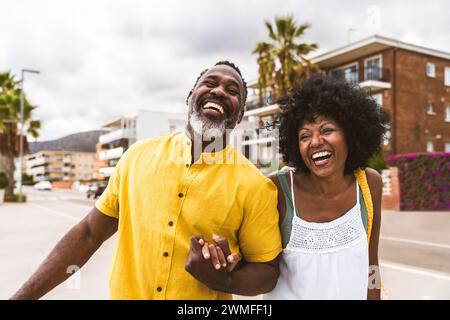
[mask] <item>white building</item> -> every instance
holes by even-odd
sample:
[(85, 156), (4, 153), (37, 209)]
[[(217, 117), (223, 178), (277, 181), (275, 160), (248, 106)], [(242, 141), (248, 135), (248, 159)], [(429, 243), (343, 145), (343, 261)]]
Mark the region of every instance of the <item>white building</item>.
[(122, 117), (111, 122), (103, 126), (101, 129), (109, 131), (99, 137), (98, 160), (100, 161), (99, 170), (99, 175), (103, 177), (107, 177), (111, 175), (112, 171), (122, 155), (131, 145), (137, 141), (156, 136), (168, 134), (185, 128), (187, 124), (187, 113), (172, 113), (157, 111), (143, 110), (139, 110), (138, 113)]

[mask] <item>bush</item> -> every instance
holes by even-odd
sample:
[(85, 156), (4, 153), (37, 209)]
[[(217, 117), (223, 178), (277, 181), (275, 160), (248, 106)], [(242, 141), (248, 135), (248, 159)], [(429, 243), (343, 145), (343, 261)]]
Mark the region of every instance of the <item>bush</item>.
[(380, 173), (381, 175), (382, 170), (386, 169), (388, 168), (385, 155), (383, 151), (381, 149), (380, 151), (373, 155), (371, 159), (369, 160), (368, 165), (370, 168), (374, 169)]
[(0, 189), (5, 189), (8, 185), (8, 179), (5, 173), (4, 172), (0, 172)]
[(398, 167), (399, 173), (400, 195), (400, 210), (450, 210), (450, 183), (450, 153), (411, 153), (407, 154), (392, 155), (388, 157), (388, 165)]
[(16, 194), (15, 192), (14, 197), (14, 202), (27, 202), (27, 196), (26, 194), (22, 194), (22, 201), (19, 201), (19, 194)]
[(24, 185), (31, 186), (35, 184), (33, 177), (34, 176), (28, 175), (25, 173), (23, 173), (22, 176), (22, 184)]

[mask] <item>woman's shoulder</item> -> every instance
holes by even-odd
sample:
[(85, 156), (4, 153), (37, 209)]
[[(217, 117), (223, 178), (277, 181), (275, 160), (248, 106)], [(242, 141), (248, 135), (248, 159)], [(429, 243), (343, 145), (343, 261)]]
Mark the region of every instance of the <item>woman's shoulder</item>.
[(368, 167), (364, 169), (367, 179), (367, 182), (369, 186), (370, 189), (374, 189), (376, 190), (382, 187), (382, 178), (379, 172), (371, 168)]

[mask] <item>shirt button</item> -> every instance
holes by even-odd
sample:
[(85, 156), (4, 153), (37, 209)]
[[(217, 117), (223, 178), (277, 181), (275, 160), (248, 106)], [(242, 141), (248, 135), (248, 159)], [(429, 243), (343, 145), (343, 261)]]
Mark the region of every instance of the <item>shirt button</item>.
[(189, 164), (186, 164), (186, 168), (189, 168)]
[(157, 289), (158, 292), (161, 292), (162, 290), (161, 286), (160, 288), (159, 286)]
[(179, 193), (178, 195), (181, 199), (184, 195), (183, 193)]
[(169, 253), (168, 252), (164, 252), (163, 255), (164, 257), (168, 257), (169, 255)]
[(171, 221), (169, 221), (168, 225), (171, 226), (173, 226), (174, 223)]

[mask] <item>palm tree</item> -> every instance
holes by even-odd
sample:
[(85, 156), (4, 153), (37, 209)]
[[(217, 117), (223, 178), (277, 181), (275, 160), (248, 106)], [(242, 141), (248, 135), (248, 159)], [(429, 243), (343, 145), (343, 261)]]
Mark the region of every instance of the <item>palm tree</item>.
[[(5, 73), (0, 73), (0, 154), (4, 156), (5, 160), (5, 169), (7, 177), (10, 182), (5, 190), (5, 201), (14, 201), (14, 173), (15, 167), (14, 162), (14, 158), (19, 156), (20, 142), (19, 127), (20, 117), (20, 98), (21, 92), (20, 81), (16, 81), (9, 71)], [(24, 111), (23, 116), (25, 132), (29, 134), (34, 138), (38, 138), (38, 131), (40, 128), (40, 121), (32, 120), (32, 112), (37, 107), (31, 105), (24, 95)], [(27, 140), (25, 136), (23, 140), (24, 152), (28, 149)]]
[(260, 103), (270, 87), (275, 99), (280, 99), (286, 96), (292, 87), (294, 83), (302, 79), (317, 69), (305, 56), (314, 50), (318, 48), (317, 44), (297, 43), (298, 38), (302, 37), (310, 25), (306, 23), (298, 25), (291, 14), (288, 16), (276, 16), (274, 26), (269, 21), (265, 21), (271, 42), (259, 42), (252, 53), (258, 54), (257, 62), (259, 67), (258, 86), (260, 93)]

